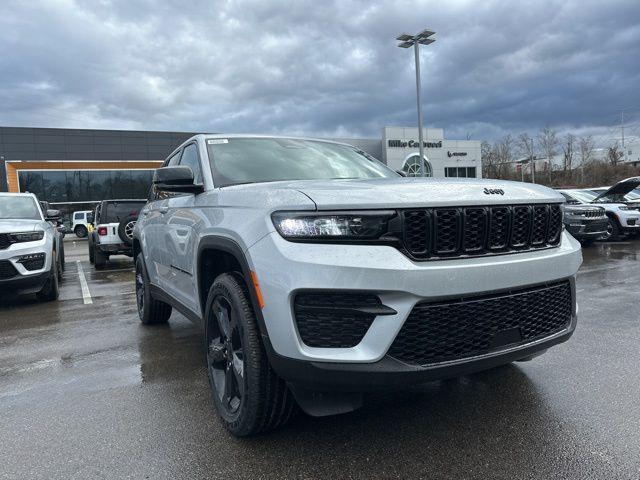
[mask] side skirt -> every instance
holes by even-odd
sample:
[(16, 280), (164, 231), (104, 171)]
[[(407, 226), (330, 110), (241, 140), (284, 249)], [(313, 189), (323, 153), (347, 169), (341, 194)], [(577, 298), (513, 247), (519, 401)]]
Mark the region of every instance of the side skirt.
[(203, 320), (194, 312), (188, 307), (181, 302), (158, 287), (156, 285), (150, 284), (149, 289), (151, 295), (154, 299), (159, 300), (170, 305), (191, 321), (201, 327), (203, 324)]

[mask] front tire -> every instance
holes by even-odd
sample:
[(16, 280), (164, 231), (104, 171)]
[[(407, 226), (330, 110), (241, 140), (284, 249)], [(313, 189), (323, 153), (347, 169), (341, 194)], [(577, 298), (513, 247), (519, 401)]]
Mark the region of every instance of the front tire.
[(42, 289), (38, 292), (36, 294), (37, 299), (41, 301), (53, 301), (57, 299), (59, 295), (59, 279), (58, 274), (59, 268), (57, 259), (54, 254), (52, 257), (52, 263), (50, 271), (49, 277), (46, 282)]
[(297, 405), (285, 382), (276, 375), (270, 365), (260, 337), (255, 314), (250, 302), (246, 284), (239, 274), (225, 273), (216, 278), (208, 294), (205, 312), (205, 334), (207, 353), (207, 367), (214, 400), (218, 413), (226, 429), (235, 436), (242, 437), (273, 429), (287, 423), (297, 410)]
[(138, 313), (141, 322), (146, 325), (166, 323), (171, 315), (172, 311), (172, 307), (165, 303), (152, 297), (149, 290), (149, 281), (142, 254), (138, 254), (135, 264), (136, 270), (135, 278), (136, 298)]
[(621, 236), (621, 229), (616, 219), (609, 217), (608, 222), (607, 228), (607, 232), (604, 238), (606, 240), (618, 240)]

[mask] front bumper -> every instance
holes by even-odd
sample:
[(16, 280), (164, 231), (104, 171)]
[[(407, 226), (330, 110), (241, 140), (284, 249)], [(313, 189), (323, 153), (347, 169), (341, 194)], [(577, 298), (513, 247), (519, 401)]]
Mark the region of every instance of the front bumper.
[[(420, 262), (413, 262), (393, 247), (383, 246), (304, 244), (287, 242), (274, 232), (250, 247), (247, 255), (251, 270), (256, 273), (265, 304), (262, 315), (276, 370), (285, 360), (308, 362), (313, 365), (327, 363), (326, 368), (331, 369), (338, 364), (352, 364), (356, 368), (366, 368), (355, 364), (376, 364), (384, 359), (390, 347), (416, 303), (423, 301), (434, 301), (501, 291), (574, 277), (582, 261), (580, 245), (574, 238), (564, 232), (560, 247), (543, 250), (486, 257)], [(363, 338), (357, 345), (347, 348), (316, 348), (303, 344), (297, 329), (292, 309), (293, 298), (299, 290), (362, 291), (375, 292), (384, 304), (394, 310), (395, 314), (376, 317)], [(530, 346), (539, 349), (548, 348), (544, 346)]]
[(405, 386), (467, 375), (506, 364), (543, 352), (553, 346), (566, 341), (573, 335), (578, 318), (574, 314), (568, 329), (540, 340), (480, 356), (428, 366), (410, 366), (387, 355), (375, 363), (333, 363), (296, 360), (278, 355), (267, 340), (267, 349), (272, 366), (281, 378), (298, 388), (316, 391), (364, 392)]
[[(10, 262), (16, 274), (8, 278), (0, 278), (0, 292), (10, 292), (16, 294), (23, 294), (34, 293), (40, 291), (48, 279), (51, 266), (51, 260), (52, 242), (48, 234), (43, 239), (38, 241), (13, 244), (6, 249), (0, 250), (0, 261), (6, 262)], [(28, 270), (20, 261), (21, 257), (34, 254), (43, 254), (45, 257), (42, 268), (32, 270)]]
[(568, 232), (576, 238), (579, 239), (596, 239), (601, 237), (607, 233), (608, 218), (594, 220), (576, 219), (577, 220), (570, 219), (565, 216), (565, 226)]
[(622, 230), (627, 233), (640, 232), (640, 215), (638, 212), (629, 210), (630, 211), (619, 211), (617, 214), (617, 218)]

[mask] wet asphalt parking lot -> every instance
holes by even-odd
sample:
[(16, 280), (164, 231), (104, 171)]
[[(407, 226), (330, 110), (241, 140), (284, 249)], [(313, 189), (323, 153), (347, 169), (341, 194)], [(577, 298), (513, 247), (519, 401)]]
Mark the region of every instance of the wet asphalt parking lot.
[[(175, 311), (167, 326), (144, 327), (139, 323), (135, 305), (132, 262), (126, 257), (115, 257), (104, 271), (95, 271), (88, 261), (85, 242), (70, 237), (66, 243), (67, 265), (59, 302), (41, 304), (29, 297), (0, 299), (0, 478), (84, 479), (91, 478), (462, 478), (504, 479), (551, 478), (640, 479), (640, 299), (640, 240), (598, 244), (584, 250), (584, 263), (578, 278), (579, 325), (572, 339), (531, 362), (514, 364), (467, 377), (433, 383), (400, 392), (369, 395), (363, 409), (347, 415), (325, 418), (298, 417), (283, 429), (248, 440), (230, 438), (216, 418), (206, 376), (201, 333)], [(78, 268), (84, 271), (92, 303), (83, 296)]]

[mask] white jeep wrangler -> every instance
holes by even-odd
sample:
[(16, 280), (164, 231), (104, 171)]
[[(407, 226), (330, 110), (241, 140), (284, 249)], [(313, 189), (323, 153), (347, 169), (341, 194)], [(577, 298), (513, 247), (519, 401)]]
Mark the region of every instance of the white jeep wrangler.
[(132, 244), (133, 240), (133, 229), (136, 223), (140, 211), (145, 204), (146, 200), (105, 200), (99, 203), (95, 210), (93, 222), (94, 227), (88, 238), (89, 257), (90, 261), (98, 269), (103, 268), (111, 255), (122, 255), (133, 256)]

